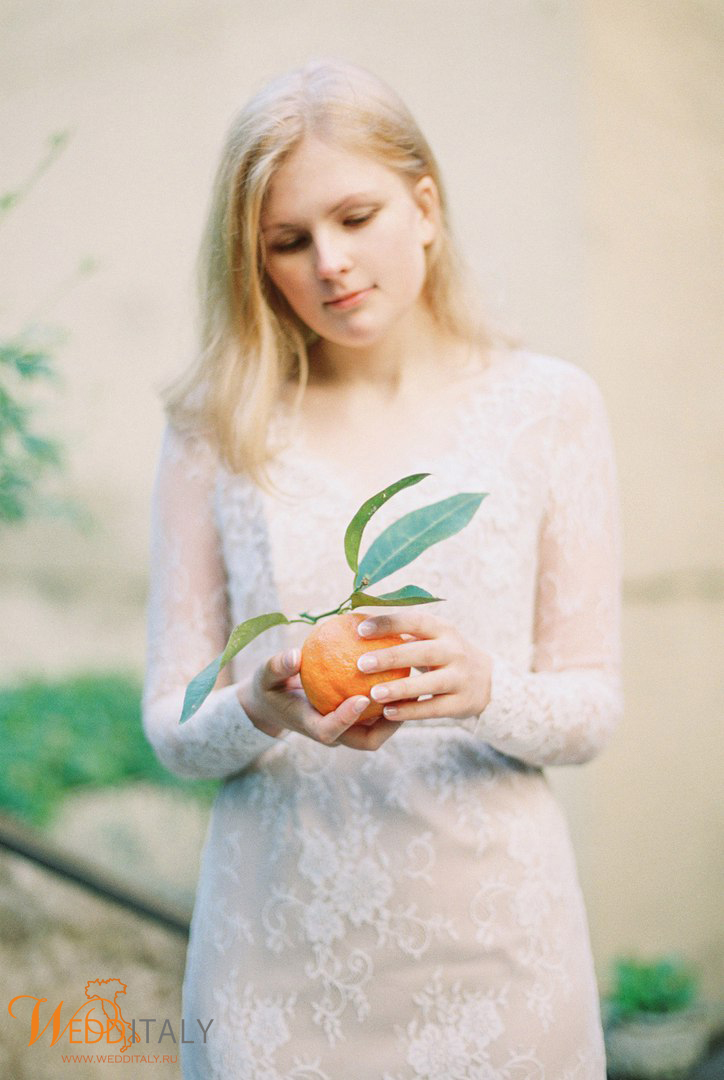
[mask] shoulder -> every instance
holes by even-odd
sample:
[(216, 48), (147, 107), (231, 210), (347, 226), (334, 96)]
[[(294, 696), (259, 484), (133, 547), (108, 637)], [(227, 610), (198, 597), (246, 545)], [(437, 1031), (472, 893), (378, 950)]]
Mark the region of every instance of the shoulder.
[(518, 393), (535, 400), (540, 410), (559, 418), (573, 419), (577, 414), (605, 412), (602, 393), (595, 379), (581, 367), (567, 359), (519, 347), (511, 353), (507, 362), (510, 384)]
[(186, 428), (175, 423), (171, 420), (167, 420), (161, 437), (160, 460), (162, 467), (169, 471), (184, 473), (189, 480), (206, 481), (216, 474), (219, 466), (219, 455), (213, 439), (198, 428)]
[(513, 369), (520, 380), (540, 387), (542, 392), (546, 390), (552, 395), (594, 395), (600, 392), (594, 378), (581, 367), (569, 360), (556, 356), (527, 349), (517, 349), (512, 355), (512, 363)]

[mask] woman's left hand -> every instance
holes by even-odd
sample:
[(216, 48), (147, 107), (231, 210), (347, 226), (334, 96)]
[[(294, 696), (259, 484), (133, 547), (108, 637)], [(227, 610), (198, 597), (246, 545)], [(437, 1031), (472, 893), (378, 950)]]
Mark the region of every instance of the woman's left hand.
[[(449, 623), (428, 613), (410, 608), (404, 611), (381, 615), (368, 615), (358, 627), (358, 633), (369, 626), (370, 632), (361, 633), (360, 637), (373, 643), (375, 637), (391, 634), (412, 635), (415, 639), (390, 647), (368, 652), (360, 657), (358, 664), (359, 670), (375, 672), (407, 667), (420, 669), (422, 673), (379, 684), (372, 688), (370, 696), (384, 705), (385, 719), (400, 721), (447, 717), (459, 719), (480, 715), (490, 700), (492, 661), (489, 654), (471, 644)], [(423, 701), (414, 700), (428, 694), (433, 696)]]

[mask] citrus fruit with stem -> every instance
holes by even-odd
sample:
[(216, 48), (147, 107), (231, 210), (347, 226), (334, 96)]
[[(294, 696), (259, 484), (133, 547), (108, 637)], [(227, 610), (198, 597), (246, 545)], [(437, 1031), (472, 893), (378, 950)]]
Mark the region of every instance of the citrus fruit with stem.
[[(379, 683), (409, 676), (411, 668), (404, 668), (368, 673), (361, 672), (357, 666), (358, 659), (364, 653), (404, 643), (404, 639), (397, 634), (366, 640), (358, 635), (357, 626), (369, 616), (356, 613), (347, 613), (329, 617), (315, 626), (306, 639), (301, 650), (300, 678), (307, 697), (314, 708), (324, 716), (333, 711), (345, 700), (356, 695), (368, 696), (372, 687)], [(356, 722), (369, 725), (383, 716), (383, 704), (371, 701)]]

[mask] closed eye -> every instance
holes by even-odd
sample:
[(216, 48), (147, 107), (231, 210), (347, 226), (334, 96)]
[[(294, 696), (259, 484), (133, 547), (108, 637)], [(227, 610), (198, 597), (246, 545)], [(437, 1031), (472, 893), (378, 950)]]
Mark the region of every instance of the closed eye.
[[(308, 245), (310, 238), (308, 234), (301, 234), (286, 241), (281, 241), (271, 245), (271, 250), (277, 253), (287, 253), (301, 250)], [(377, 213), (377, 209), (373, 209), (363, 214), (349, 215), (343, 219), (344, 226), (350, 228), (357, 228), (362, 226), (371, 221)]]
[(299, 237), (291, 241), (284, 243), (277, 243), (272, 245), (273, 252), (282, 253), (295, 251), (300, 249), (306, 244), (306, 238), (302, 237)]
[(373, 210), (363, 215), (350, 216), (344, 219), (344, 225), (353, 227), (365, 224), (375, 216), (377, 210)]

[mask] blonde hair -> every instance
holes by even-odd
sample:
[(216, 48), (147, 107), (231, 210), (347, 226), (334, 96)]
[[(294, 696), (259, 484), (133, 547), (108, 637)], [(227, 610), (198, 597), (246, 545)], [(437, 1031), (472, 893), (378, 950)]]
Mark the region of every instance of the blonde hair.
[(492, 341), (479, 316), (467, 274), (451, 238), (445, 194), (437, 162), (409, 110), (387, 85), (370, 73), (345, 61), (313, 61), (268, 83), (246, 105), (232, 123), (221, 155), (198, 261), (200, 308), (200, 348), (189, 370), (165, 391), (167, 416), (179, 429), (200, 431), (214, 442), (225, 465), (235, 472), (243, 472), (269, 491), (268, 466), (274, 455), (268, 436), (272, 415), (285, 385), (296, 381), (295, 410), (300, 405), (309, 374), (308, 348), (317, 336), (303, 324), (267, 278), (264, 270), (260, 220), (264, 199), (272, 177), (307, 133), (364, 152), (414, 182), (422, 176), (432, 176), (440, 195), (440, 222), (434, 242), (427, 248), (427, 271), (422, 295), (441, 330), (488, 351)]

